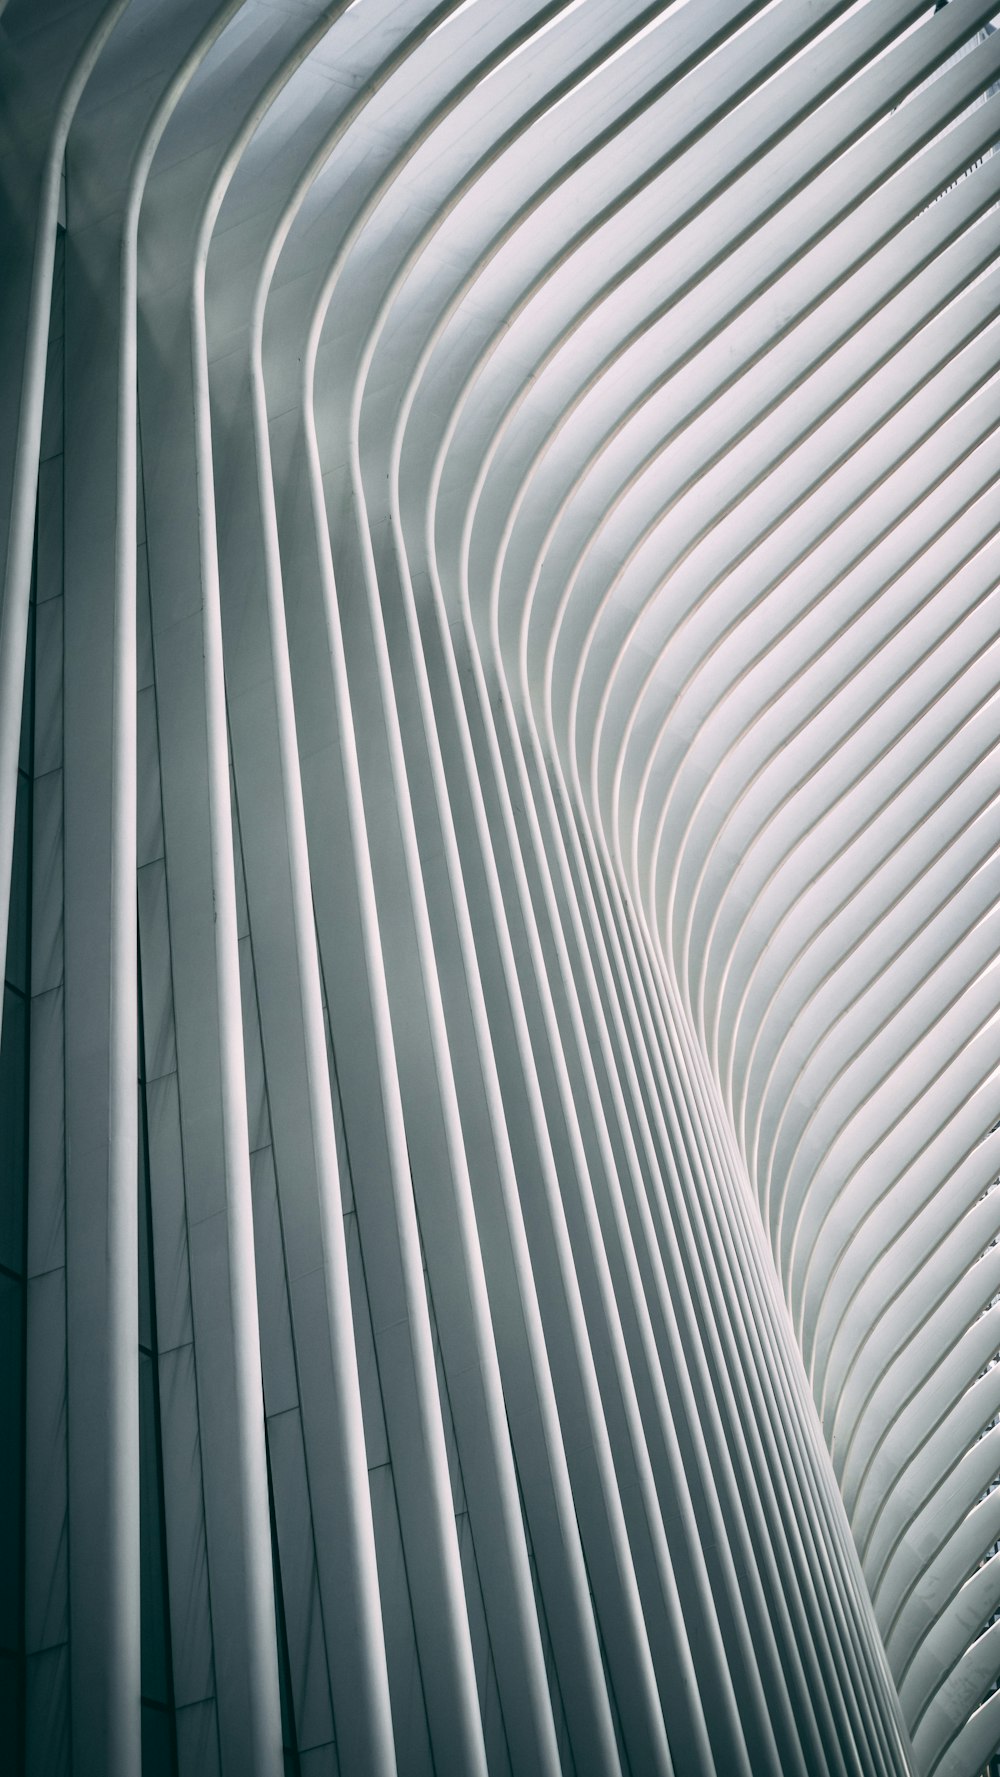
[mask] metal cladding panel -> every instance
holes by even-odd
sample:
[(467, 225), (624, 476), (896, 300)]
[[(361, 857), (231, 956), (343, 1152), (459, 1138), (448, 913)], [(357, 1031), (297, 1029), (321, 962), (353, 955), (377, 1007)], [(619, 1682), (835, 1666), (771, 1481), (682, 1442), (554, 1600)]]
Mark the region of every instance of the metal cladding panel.
[(0, 1403), (8, 1605), (0, 1650), (0, 1734), (32, 1777), (320, 1777), (978, 1776), (1000, 1745), (997, 875), (998, 30), (975, 0), (170, 0), (8, 0), (0, 26), (2, 604), (0, 608), (0, 918), (10, 1011), (1, 1058), (3, 1289), (10, 1326)]

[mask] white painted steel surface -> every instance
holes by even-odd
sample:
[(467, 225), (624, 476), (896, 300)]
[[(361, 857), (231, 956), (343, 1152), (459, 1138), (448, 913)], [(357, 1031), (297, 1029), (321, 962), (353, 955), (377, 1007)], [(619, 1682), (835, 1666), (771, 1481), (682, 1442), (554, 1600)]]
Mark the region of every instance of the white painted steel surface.
[[(1000, 1742), (1000, 1307), (997, 958), (997, 427), (1000, 35), (977, 0), (291, 0), (10, 0), (0, 13), (3, 604), (0, 608), (0, 937), (8, 930), (25, 659), (33, 694), (29, 1134), (26, 1208), (23, 1632), (11, 1718), (27, 1772), (195, 1777), (713, 1773), (976, 1776)], [(151, 1696), (149, 1637), (164, 1610), (163, 1698)], [(136, 1259), (147, 1175), (150, 1301)], [(139, 1344), (157, 1375), (140, 1433)]]

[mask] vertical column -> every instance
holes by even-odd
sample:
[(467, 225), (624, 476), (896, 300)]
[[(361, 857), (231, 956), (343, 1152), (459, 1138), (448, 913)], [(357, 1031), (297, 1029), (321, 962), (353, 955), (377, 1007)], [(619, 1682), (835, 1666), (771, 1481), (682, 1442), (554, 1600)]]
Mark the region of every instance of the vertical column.
[(65, 1194), (63, 868), (63, 296), (65, 237), (61, 230), (57, 246), (39, 474), (34, 624), (35, 655), (32, 854), (31, 1015), (29, 1107), (27, 1269), (27, 1367), (25, 1572), (26, 1770), (34, 1777), (69, 1777), (69, 1644), (67, 1523)]
[(137, 1349), (137, 995), (135, 942), (135, 601), (120, 594), (119, 501), (128, 498), (134, 458), (120, 483), (118, 424), (120, 231), (117, 217), (71, 228), (67, 239), (65, 508), (67, 576), (65, 595), (65, 816), (66, 922), (67, 1303), (71, 1672), (74, 1777), (132, 1777), (140, 1762), (138, 1394)]
[(159, 279), (143, 284), (143, 244), (140, 240), (141, 381), (144, 479), (179, 1103), (213, 1642), (213, 1666), (222, 1766), (227, 1777), (275, 1777), (282, 1764), (280, 1712), (241, 1009), (230, 789), (213, 524), (206, 515), (206, 536), (188, 521), (212, 491), (196, 481), (195, 406), (188, 295), (182, 283), (166, 290)]

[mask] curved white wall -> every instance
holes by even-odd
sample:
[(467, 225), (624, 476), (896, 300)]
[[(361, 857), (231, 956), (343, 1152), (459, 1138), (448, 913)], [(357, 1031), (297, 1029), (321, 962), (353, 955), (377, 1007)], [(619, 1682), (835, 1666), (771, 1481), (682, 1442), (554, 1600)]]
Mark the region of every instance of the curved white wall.
[(996, 526), (1000, 156), (992, 156), (1000, 48), (987, 5), (901, 0), (225, 0), (10, 0), (0, 16), (3, 607), (0, 617), (0, 871), (12, 1002), (0, 1075), (26, 1057), (27, 1163), (7, 1168), (19, 1232), (0, 1255), (5, 1308), (26, 1331), (7, 1392), (17, 1622), (0, 1633), (11, 1743), (31, 1774), (478, 1774), (977, 1774), (1000, 1740), (1000, 1491), (997, 1214)]

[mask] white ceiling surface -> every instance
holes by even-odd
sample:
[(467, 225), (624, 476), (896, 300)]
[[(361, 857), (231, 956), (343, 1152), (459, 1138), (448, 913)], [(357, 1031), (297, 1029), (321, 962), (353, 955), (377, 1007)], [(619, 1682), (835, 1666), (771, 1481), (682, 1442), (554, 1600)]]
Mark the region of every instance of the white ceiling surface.
[[(423, 0), (251, 0), (221, 9), (132, 0), (95, 67), (76, 121), (106, 182), (108, 143), (202, 33), (153, 158), (139, 223), (139, 289), (191, 276), (192, 242), (204, 253), (204, 318), (218, 455), (258, 353), (280, 491), (283, 440), (306, 406), (332, 532), (352, 509), (390, 602), (402, 598), (419, 630), (450, 629), (486, 711), (480, 736), (510, 788), (509, 819), (548, 861), (544, 893), (577, 910), (605, 994), (612, 932), (626, 933), (655, 999), (703, 1051), (769, 1239), (922, 1767), (968, 1777), (1000, 1738), (998, 1629), (980, 1634), (1000, 1605), (1000, 1493), (982, 1498), (1000, 1468), (997, 1333), (997, 1089), (997, 502), (1000, 341), (995, 103), (973, 104), (1000, 76), (1000, 33), (937, 71), (986, 21), (990, 7), (958, 0), (936, 15), (914, 0), (639, 5), (639, 0), (475, 0), (432, 7)], [(277, 520), (291, 621), (290, 498)], [(3, 26), (22, 27), (29, 0), (9, 0)], [(427, 684), (430, 710), (450, 688)]]

